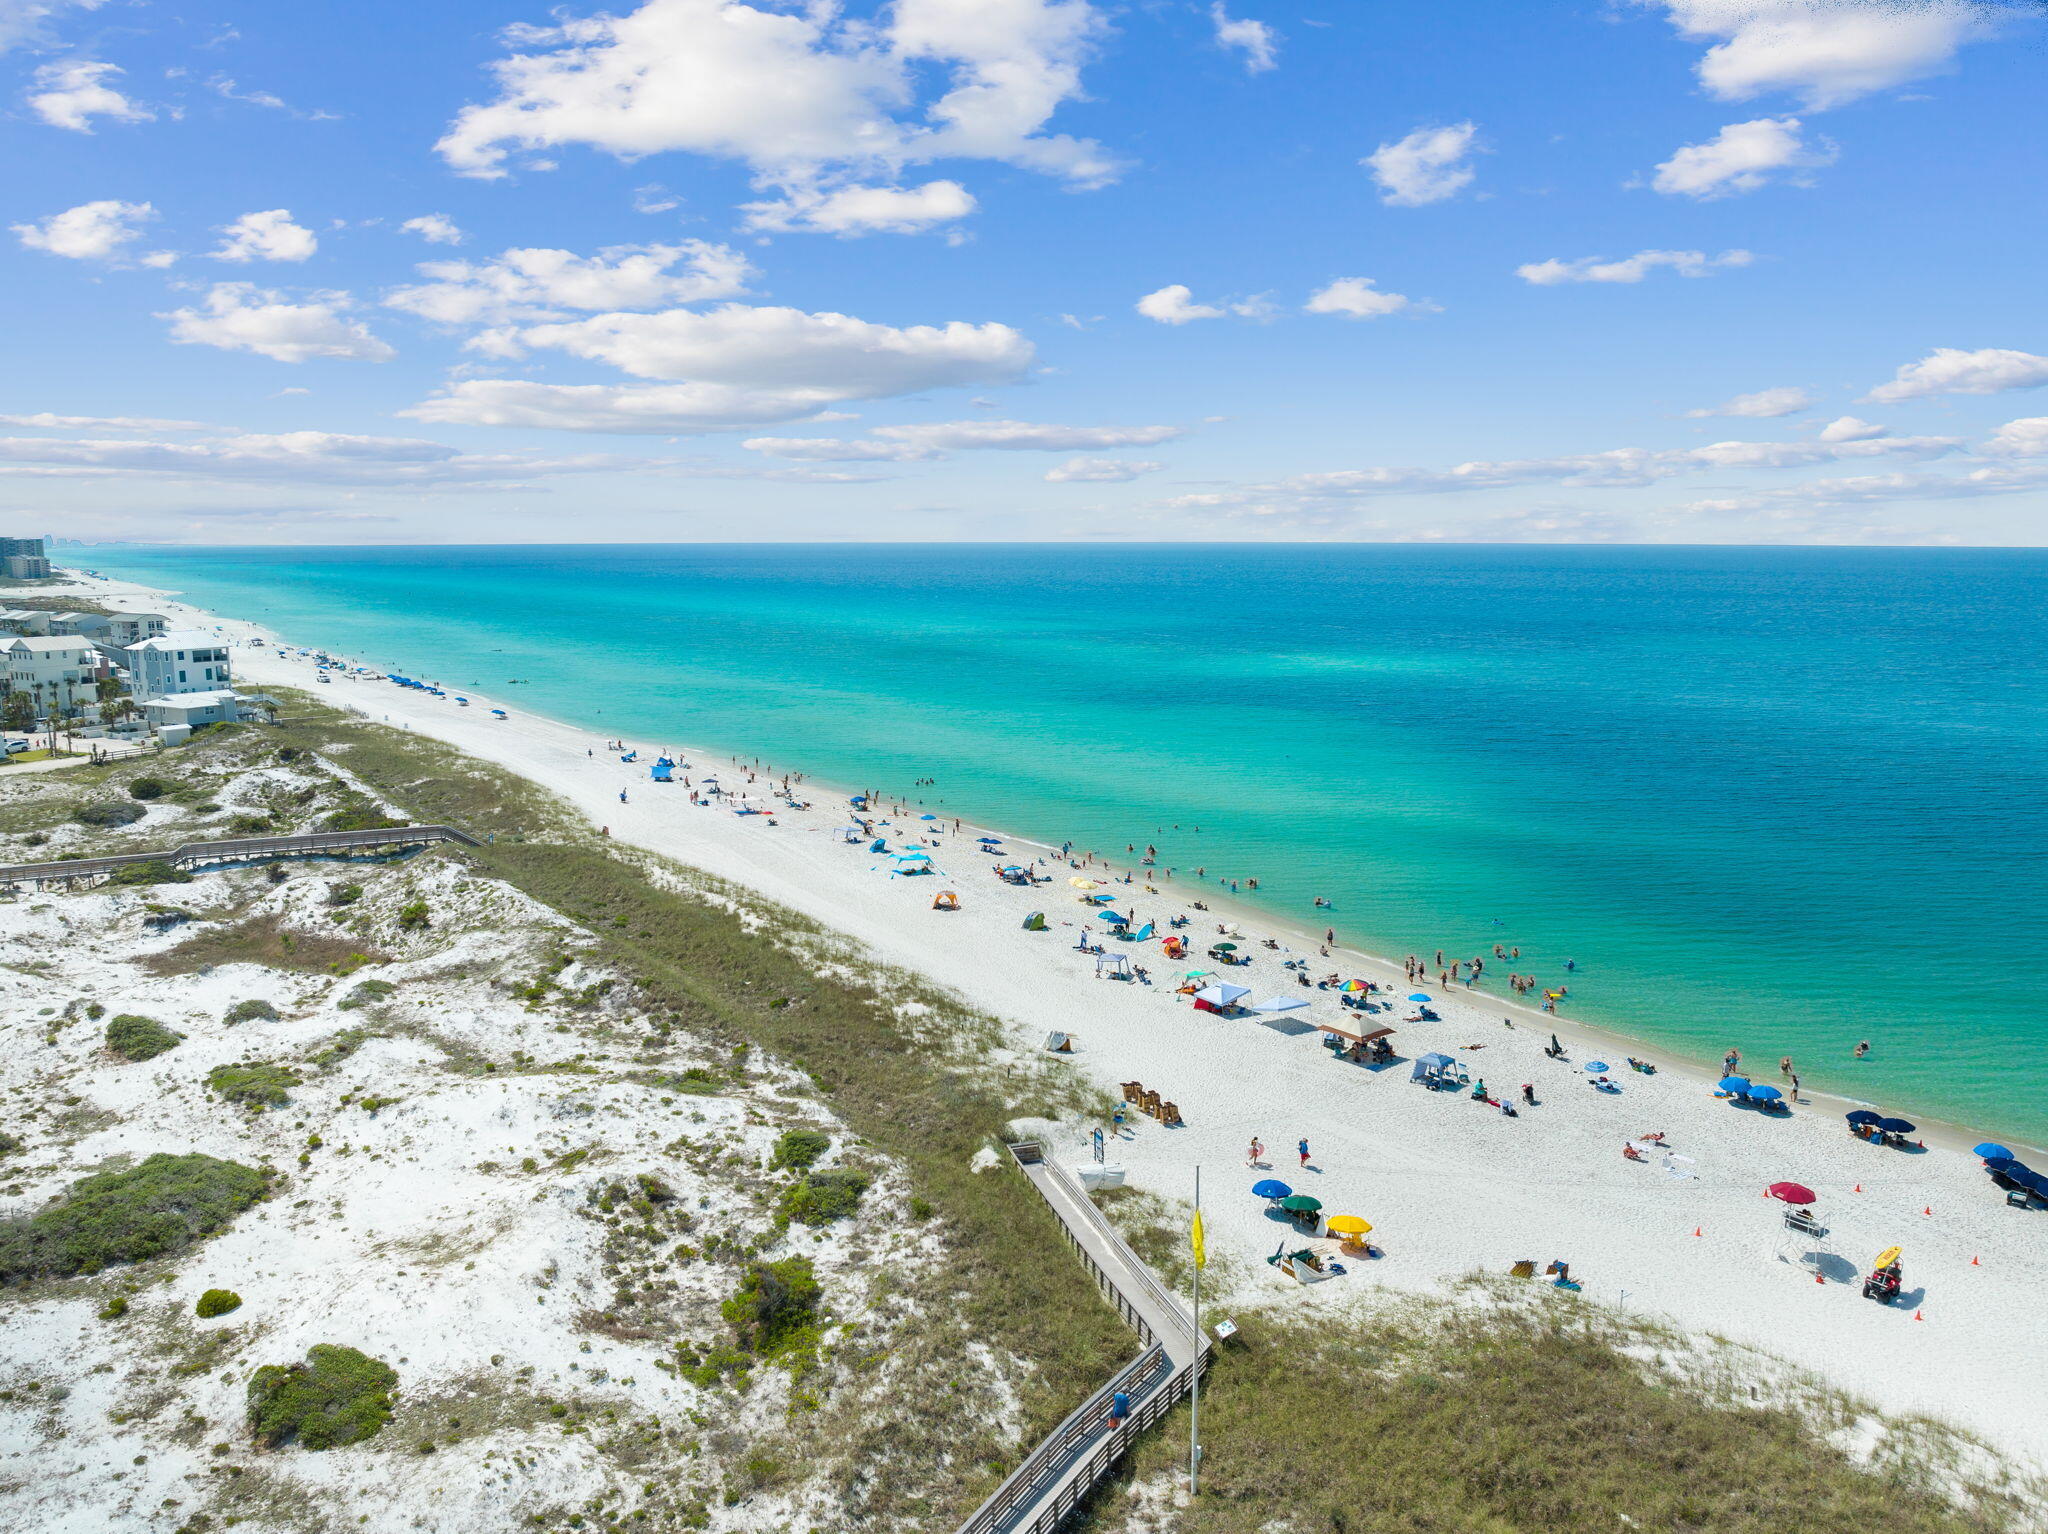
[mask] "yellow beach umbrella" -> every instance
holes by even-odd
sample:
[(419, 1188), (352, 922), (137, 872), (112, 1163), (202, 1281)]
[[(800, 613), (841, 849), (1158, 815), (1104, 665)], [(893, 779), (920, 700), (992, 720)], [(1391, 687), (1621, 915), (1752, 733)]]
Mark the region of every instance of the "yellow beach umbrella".
[(1069, 880), (1071, 886), (1081, 889), (1088, 890), (1099, 888), (1099, 882), (1091, 879), (1080, 877), (1074, 877)]
[(1326, 1227), (1329, 1231), (1343, 1235), (1364, 1235), (1374, 1228), (1370, 1223), (1360, 1217), (1349, 1215), (1337, 1215), (1326, 1220)]

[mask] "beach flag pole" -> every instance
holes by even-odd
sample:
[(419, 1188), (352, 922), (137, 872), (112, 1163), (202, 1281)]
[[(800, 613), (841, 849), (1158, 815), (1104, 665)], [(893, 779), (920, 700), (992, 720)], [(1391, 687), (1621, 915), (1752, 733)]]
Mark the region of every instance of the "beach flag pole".
[(1200, 1206), (1200, 1170), (1198, 1165), (1194, 1173), (1194, 1212), (1190, 1233), (1193, 1261), (1193, 1298), (1195, 1342), (1194, 1370), (1191, 1383), (1190, 1452), (1190, 1497), (1198, 1495), (1199, 1441), (1199, 1395), (1203, 1342), (1200, 1306), (1200, 1274), (1206, 1263), (1205, 1237)]

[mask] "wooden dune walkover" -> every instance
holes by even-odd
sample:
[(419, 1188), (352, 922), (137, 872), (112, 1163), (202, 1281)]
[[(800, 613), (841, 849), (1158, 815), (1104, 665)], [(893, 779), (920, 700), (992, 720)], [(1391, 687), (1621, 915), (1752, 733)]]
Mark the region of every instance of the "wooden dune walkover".
[[(1207, 1359), (1208, 1342), (1198, 1334), (1190, 1310), (1162, 1287), (1066, 1171), (1047, 1160), (1038, 1142), (1012, 1145), (1011, 1154), (1060, 1220), (1066, 1235), (1127, 1322), (1139, 1333), (1143, 1351), (1055, 1429), (960, 1528), (958, 1534), (1051, 1534), (1107, 1473), (1134, 1440), (1186, 1396)], [(1120, 1390), (1130, 1397), (1129, 1417), (1113, 1426), (1109, 1418), (1113, 1397)]]
[(479, 843), (466, 832), (445, 825), (426, 825), (191, 842), (170, 851), (128, 853), (54, 862), (0, 866), (0, 887), (100, 879), (129, 866), (158, 862), (185, 869), (299, 857), (319, 857), (431, 845), (450, 841), (475, 847)]

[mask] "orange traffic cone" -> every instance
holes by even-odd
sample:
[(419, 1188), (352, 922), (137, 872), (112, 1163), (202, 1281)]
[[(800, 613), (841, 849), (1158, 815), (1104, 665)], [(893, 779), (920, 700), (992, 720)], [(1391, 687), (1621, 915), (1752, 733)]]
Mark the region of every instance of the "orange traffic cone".
[(1981, 1264), (1978, 1256), (1973, 1255), (1970, 1266), (1981, 1266)]
[(1931, 1216), (1931, 1206), (1923, 1207), (1923, 1215)]
[(1924, 1318), (1921, 1312), (1917, 1308), (1912, 1320), (1917, 1321), (1922, 1321)]
[(1817, 1285), (1825, 1285), (1825, 1279), (1823, 1274), (1816, 1270), (1815, 1275), (1815, 1281)]
[(1863, 1191), (1859, 1182), (1853, 1187), (1852, 1192), (1859, 1193)]
[(1694, 1237), (1702, 1237), (1703, 1231), (1701, 1227), (1696, 1226), (1694, 1233)]

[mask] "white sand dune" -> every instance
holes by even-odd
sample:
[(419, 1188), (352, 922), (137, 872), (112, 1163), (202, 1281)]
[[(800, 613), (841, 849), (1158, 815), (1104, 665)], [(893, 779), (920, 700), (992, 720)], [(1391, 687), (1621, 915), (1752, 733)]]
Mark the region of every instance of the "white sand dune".
[[(1820, 1097), (1776, 1121), (1716, 1100), (1704, 1073), (1640, 1046), (1561, 1024), (1570, 1062), (1542, 1056), (1551, 1022), (1476, 992), (1441, 999), (1442, 1022), (1397, 1026), (1401, 1066), (1376, 1072), (1336, 1062), (1301, 1021), (1341, 1020), (1331, 992), (1299, 990), (1278, 953), (1248, 945), (1255, 962), (1228, 977), (1255, 992), (1312, 998), (1280, 1028), (1197, 1013), (1169, 987), (1104, 982), (1074, 945), (1085, 915), (1065, 877), (1029, 890), (1002, 885), (966, 834), (942, 833), (935, 878), (890, 878), (888, 861), (840, 839), (844, 797), (814, 789), (815, 809), (768, 818), (692, 806), (685, 788), (650, 783), (645, 763), (666, 741), (640, 741), (641, 762), (625, 766), (591, 733), (515, 710), (501, 722), (477, 693), (470, 707), (375, 681), (320, 686), (322, 700), (436, 737), (552, 788), (618, 837), (748, 886), (868, 945), (880, 959), (924, 972), (1010, 1024), (1019, 1048), (1036, 1048), (1051, 1029), (1076, 1035), (1074, 1067), (1110, 1089), (1135, 1078), (1180, 1105), (1187, 1127), (1165, 1130), (1142, 1116), (1110, 1153), (1137, 1186), (1184, 1201), (1201, 1166), (1211, 1255), (1237, 1259), (1240, 1294), (1308, 1307), (1351, 1304), (1380, 1287), (1424, 1291), (1477, 1269), (1500, 1274), (1517, 1258), (1567, 1259), (1588, 1297), (1770, 1351), (1891, 1412), (1920, 1412), (1970, 1429), (2027, 1469), (2048, 1460), (2048, 1330), (2037, 1318), (2048, 1275), (2048, 1214), (2009, 1210), (1956, 1136), (1930, 1133), (1924, 1152), (1879, 1150), (1847, 1134), (1838, 1102)], [(1248, 1189), (1267, 1174), (1373, 1223), (1383, 1255), (1335, 1281), (1299, 1290), (1263, 1262), (1291, 1234)], [(1532, 1082), (1541, 1102), (1511, 1119), (1465, 1096), (1411, 1085), (1406, 1060), (1431, 1049), (1454, 1053), (1503, 1097)], [(1892, 1309), (1860, 1298), (1858, 1283), (1822, 1282), (1796, 1256), (1816, 1246), (1832, 1256), (1823, 1273), (1860, 1274), (1882, 1247), (1903, 1245), (1907, 1303)], [(1826, 1240), (1797, 1248), (1763, 1187), (1784, 1178), (1815, 1188)], [(298, 659), (241, 649), (237, 669), (249, 683), (311, 683), (311, 666)], [(1624, 1140), (1657, 1130), (1689, 1161), (1687, 1178), (1622, 1158)], [(1294, 938), (1318, 975), (1332, 969), (1409, 989), (1397, 970), (1348, 951), (1325, 962)], [(1141, 920), (1185, 913), (1192, 891), (1133, 896)], [(1592, 1057), (1617, 1065), (1618, 1095), (1591, 1090), (1581, 1066)], [(693, 778), (709, 767), (738, 788), (732, 762), (685, 753)], [(1057, 1153), (1074, 1164), (1086, 1159), (1085, 1126), (1071, 1126)], [(1244, 1149), (1255, 1134), (1267, 1142), (1270, 1171), (1248, 1169)], [(929, 908), (936, 889), (959, 890), (964, 909), (945, 915)], [(1145, 944), (1155, 981), (1181, 971)], [(1653, 1077), (1623, 1067), (1628, 1052), (1661, 1063)], [(1218, 918), (1193, 911), (1197, 954)], [(1023, 932), (1024, 915), (1045, 909), (1052, 931)], [(1264, 918), (1238, 915), (1248, 934), (1277, 932)], [(1297, 1171), (1295, 1143), (1305, 1137), (1313, 1157)], [(206, 615), (237, 636), (260, 631)]]

